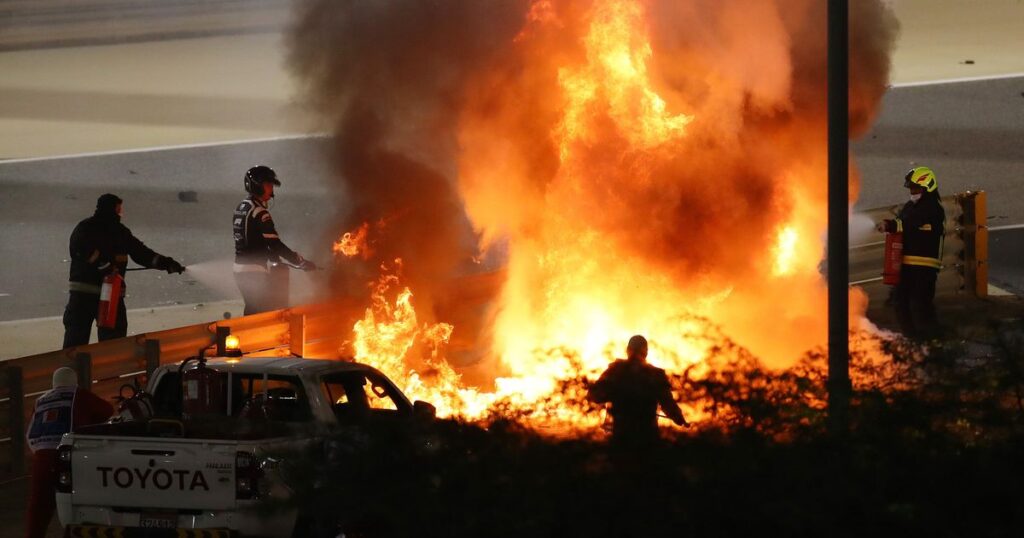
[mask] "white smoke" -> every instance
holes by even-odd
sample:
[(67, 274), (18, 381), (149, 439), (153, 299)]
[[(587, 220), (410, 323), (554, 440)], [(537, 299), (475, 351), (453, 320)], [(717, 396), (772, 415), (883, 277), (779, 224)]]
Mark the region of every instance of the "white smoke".
[(232, 266), (234, 262), (230, 259), (221, 259), (188, 265), (185, 274), (194, 279), (203, 286), (221, 296), (231, 298), (240, 297), (233, 275)]

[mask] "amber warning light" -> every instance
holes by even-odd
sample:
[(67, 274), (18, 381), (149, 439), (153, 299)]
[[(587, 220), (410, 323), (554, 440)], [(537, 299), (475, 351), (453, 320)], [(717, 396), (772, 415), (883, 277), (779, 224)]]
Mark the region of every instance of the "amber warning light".
[(225, 337), (224, 346), (226, 357), (242, 357), (242, 352), (240, 348), (240, 341), (238, 337), (234, 335), (229, 335)]

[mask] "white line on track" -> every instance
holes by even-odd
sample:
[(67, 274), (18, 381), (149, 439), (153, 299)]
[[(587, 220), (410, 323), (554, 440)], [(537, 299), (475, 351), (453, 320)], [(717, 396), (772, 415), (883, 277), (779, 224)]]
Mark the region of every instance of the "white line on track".
[(1011, 230), (1020, 229), (1024, 229), (1024, 224), (1016, 224), (1012, 225), (1008, 225), (988, 227), (989, 232), (996, 231)]
[(301, 134), (283, 135), (271, 137), (220, 141), (190, 144), (158, 146), (107, 151), (24, 158), (0, 159), (0, 166), (7, 164), (15, 164), (37, 162), (53, 160), (107, 156), (164, 151), (238, 145), (253, 143), (280, 141), (314, 138), (324, 138), (331, 135), (324, 133), (303, 133)]
[(983, 76), (955, 78), (913, 82), (891, 84), (890, 87), (895, 89), (902, 88), (916, 87), (934, 85), (959, 83), (989, 81), (1024, 77), (1024, 71), (1017, 73), (1012, 73)]
[[(0, 486), (6, 485), (14, 482), (26, 479), (30, 477), (29, 475), (22, 476), (13, 478), (0, 482)], [(0, 442), (11, 442), (11, 437), (0, 439)]]

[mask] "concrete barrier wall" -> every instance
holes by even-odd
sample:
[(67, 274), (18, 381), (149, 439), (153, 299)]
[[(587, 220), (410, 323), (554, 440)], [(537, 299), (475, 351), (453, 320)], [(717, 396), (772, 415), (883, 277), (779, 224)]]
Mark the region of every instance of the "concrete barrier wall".
[(95, 44), (253, 32), (279, 31), (289, 22), (292, 0), (0, 0), (0, 50)]

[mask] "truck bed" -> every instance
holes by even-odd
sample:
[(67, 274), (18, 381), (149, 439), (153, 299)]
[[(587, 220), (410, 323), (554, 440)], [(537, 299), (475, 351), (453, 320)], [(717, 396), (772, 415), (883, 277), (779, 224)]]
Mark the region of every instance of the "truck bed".
[(184, 421), (157, 418), (148, 420), (98, 424), (75, 428), (76, 435), (99, 436), (201, 439), (235, 441), (248, 441), (293, 436), (302, 431), (303, 427), (294, 423), (263, 420), (250, 420), (233, 418)]

